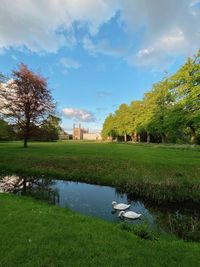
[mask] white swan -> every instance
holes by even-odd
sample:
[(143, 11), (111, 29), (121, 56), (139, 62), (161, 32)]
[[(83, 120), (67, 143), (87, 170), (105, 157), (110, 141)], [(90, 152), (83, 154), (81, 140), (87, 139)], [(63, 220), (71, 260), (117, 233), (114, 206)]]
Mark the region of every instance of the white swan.
[(130, 205), (122, 203), (117, 204), (117, 202), (113, 201), (112, 204), (113, 209), (117, 210), (121, 210), (122, 211), (127, 209), (131, 206)]
[(122, 217), (130, 219), (137, 219), (141, 217), (141, 214), (135, 213), (137, 212), (130, 211), (126, 212), (124, 211), (120, 211), (119, 213), (119, 217), (122, 218)]

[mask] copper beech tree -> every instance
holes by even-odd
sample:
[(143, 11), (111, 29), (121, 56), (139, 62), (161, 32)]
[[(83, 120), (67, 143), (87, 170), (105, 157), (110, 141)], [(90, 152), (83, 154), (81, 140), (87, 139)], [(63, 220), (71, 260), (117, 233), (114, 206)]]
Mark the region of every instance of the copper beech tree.
[(3, 107), (2, 112), (7, 117), (14, 120), (15, 124), (19, 130), (23, 132), (24, 142), (24, 147), (27, 147), (27, 143), (30, 135), (30, 129), (32, 125), (39, 125), (49, 114), (53, 114), (55, 109), (55, 105), (52, 98), (51, 93), (47, 85), (47, 80), (40, 75), (29, 70), (27, 66), (23, 64), (20, 64), (18, 70), (14, 70), (12, 73), (13, 79), (1, 88), (0, 92), (0, 96), (4, 103)]

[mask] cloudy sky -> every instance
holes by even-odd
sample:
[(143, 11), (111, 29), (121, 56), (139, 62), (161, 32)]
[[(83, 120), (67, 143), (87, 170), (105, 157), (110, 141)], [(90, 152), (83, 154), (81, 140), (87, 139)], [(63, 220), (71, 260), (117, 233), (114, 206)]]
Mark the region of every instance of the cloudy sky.
[(194, 55), (200, 47), (200, 0), (14, 0), (0, 0), (0, 71), (10, 76), (11, 70), (15, 69), (20, 62), (27, 64), (31, 69), (39, 72), (47, 78), (54, 97), (57, 102), (57, 109), (62, 119), (62, 124), (65, 129), (69, 130), (74, 122), (81, 123), (84, 127), (96, 130), (101, 129), (103, 121), (107, 114), (114, 111), (119, 104), (142, 98), (144, 92), (151, 88), (152, 83), (159, 81), (164, 75), (165, 70), (172, 74), (189, 56)]

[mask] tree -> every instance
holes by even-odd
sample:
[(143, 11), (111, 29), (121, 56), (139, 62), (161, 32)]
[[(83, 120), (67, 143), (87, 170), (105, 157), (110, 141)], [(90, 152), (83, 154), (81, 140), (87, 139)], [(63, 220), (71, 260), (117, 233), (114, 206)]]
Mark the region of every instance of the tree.
[(0, 141), (11, 140), (13, 139), (15, 134), (14, 133), (13, 129), (12, 128), (7, 122), (2, 119), (0, 119)]
[(117, 132), (120, 136), (124, 136), (124, 140), (126, 143), (127, 139), (127, 135), (129, 131), (129, 106), (125, 104), (121, 104), (117, 110), (115, 112), (116, 119), (115, 122)]
[(55, 116), (51, 115), (49, 115), (47, 119), (43, 122), (40, 128), (40, 140), (47, 141), (51, 141), (58, 140), (59, 138), (59, 134), (62, 129), (61, 130), (60, 123), (61, 119)]
[(33, 124), (37, 125), (41, 123), (50, 113), (54, 111), (55, 106), (49, 89), (48, 88), (46, 79), (40, 75), (35, 73), (28, 69), (26, 65), (20, 63), (19, 69), (12, 72), (13, 76), (13, 80), (10, 80), (3, 88), (0, 92), (0, 98), (4, 100), (4, 105), (3, 114), (8, 118), (14, 120), (16, 125), (23, 133), (24, 147), (27, 147), (27, 143), (30, 135), (30, 128)]
[(186, 127), (189, 127), (191, 134), (191, 142), (193, 145), (196, 141), (196, 134), (200, 126), (200, 50), (194, 58), (189, 58), (187, 62), (176, 72), (177, 73), (170, 78), (173, 84), (173, 88), (172, 88), (177, 99), (177, 104), (182, 111), (182, 115), (184, 119), (184, 123)]
[(129, 106), (125, 104), (120, 105), (112, 117), (107, 117), (104, 126), (104, 130), (109, 129), (103, 132), (111, 132), (111, 129), (115, 129), (117, 136), (124, 136), (125, 141), (128, 134), (134, 141), (161, 142), (188, 142), (190, 137), (191, 144), (200, 143), (200, 49), (196, 56), (188, 59), (188, 60), (174, 75), (166, 77), (161, 81), (153, 85), (152, 89), (145, 94), (142, 101), (133, 101)]
[(142, 101), (132, 101), (129, 107), (129, 115), (128, 130), (128, 134), (132, 137), (132, 141), (136, 142), (139, 141), (140, 141), (140, 136), (139, 136), (143, 129), (143, 125), (142, 127), (143, 122), (142, 117), (144, 110), (144, 106)]
[(103, 125), (102, 134), (103, 139), (107, 139), (107, 137), (111, 137), (113, 138), (117, 136), (117, 134), (115, 124), (115, 116), (113, 114), (109, 114), (107, 118), (105, 120)]
[(174, 106), (174, 99), (172, 93), (171, 95), (168, 79), (165, 79), (155, 84), (154, 85), (151, 91), (151, 92), (146, 95), (146, 102), (148, 103), (147, 108), (149, 110), (149, 114), (151, 113), (150, 117), (150, 122), (147, 128), (147, 132), (149, 127), (149, 132), (153, 132), (159, 135), (162, 141), (164, 144), (171, 130), (170, 125), (170, 119), (171, 119), (169, 115)]

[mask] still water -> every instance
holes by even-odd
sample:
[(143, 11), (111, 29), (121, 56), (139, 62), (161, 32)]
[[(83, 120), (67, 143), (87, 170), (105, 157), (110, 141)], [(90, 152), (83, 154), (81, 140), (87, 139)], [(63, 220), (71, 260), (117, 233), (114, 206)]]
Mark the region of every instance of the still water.
[(155, 219), (153, 216), (145, 206), (144, 203), (138, 200), (134, 201), (129, 200), (126, 194), (121, 194), (117, 193), (115, 189), (111, 187), (105, 186), (94, 185), (82, 183), (70, 182), (59, 180), (54, 180), (51, 187), (58, 192), (59, 198), (57, 202), (58, 205), (63, 208), (67, 207), (73, 210), (82, 214), (98, 217), (110, 221), (119, 222), (120, 218), (118, 217), (118, 213), (113, 212), (112, 205), (111, 206), (112, 201), (121, 202), (131, 204), (130, 210), (142, 214), (141, 220), (134, 220), (129, 222), (136, 223), (141, 223), (147, 221), (151, 226), (155, 225)]
[(147, 200), (135, 199), (126, 194), (121, 194), (114, 187), (95, 185), (77, 182), (30, 177), (20, 177), (14, 175), (8, 176), (0, 177), (0, 192), (12, 192), (16, 194), (23, 194), (30, 195), (36, 198), (43, 199), (50, 203), (55, 204), (63, 208), (68, 208), (82, 214), (101, 218), (101, 219), (117, 223), (121, 222), (117, 212), (114, 211), (112, 207), (112, 201), (120, 202), (124, 203), (131, 204), (130, 210), (142, 214), (141, 219), (133, 220), (127, 220), (128, 223), (135, 224), (147, 224), (152, 228), (156, 228), (162, 231), (172, 233), (187, 240), (200, 241), (200, 210), (198, 206), (191, 203), (166, 205), (156, 205)]

